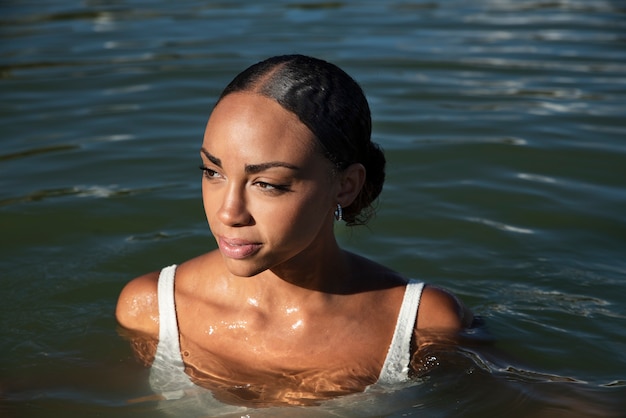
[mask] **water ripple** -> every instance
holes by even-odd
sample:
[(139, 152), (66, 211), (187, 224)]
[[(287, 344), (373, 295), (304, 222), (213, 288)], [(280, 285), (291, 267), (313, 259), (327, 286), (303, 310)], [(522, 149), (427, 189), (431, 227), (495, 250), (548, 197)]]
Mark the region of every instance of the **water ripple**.
[(470, 217), (466, 219), (472, 222), (480, 223), (494, 228), (500, 230), (507, 232), (519, 233), (520, 234), (533, 234), (536, 232), (531, 229), (518, 227), (487, 219), (481, 218)]
[(23, 196), (16, 197), (0, 200), (0, 206), (6, 206), (26, 202), (34, 202), (57, 198), (69, 197), (88, 198), (97, 198), (101, 199), (116, 198), (145, 193), (148, 193), (168, 187), (167, 186), (130, 189), (131, 188), (123, 188), (117, 185), (99, 186), (101, 185), (94, 185), (92, 186), (75, 186), (51, 189), (38, 190)]
[(36, 155), (59, 152), (70, 151), (75, 150), (79, 148), (79, 146), (70, 144), (61, 144), (57, 145), (52, 145), (29, 149), (6, 154), (0, 154), (0, 161), (13, 160)]

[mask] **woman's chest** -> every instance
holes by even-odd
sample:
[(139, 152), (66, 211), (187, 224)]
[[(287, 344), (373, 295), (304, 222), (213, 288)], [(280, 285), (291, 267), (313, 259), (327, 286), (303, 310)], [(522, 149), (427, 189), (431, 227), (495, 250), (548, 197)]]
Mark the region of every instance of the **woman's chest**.
[(304, 319), (295, 319), (291, 325), (287, 322), (259, 324), (244, 317), (235, 320), (223, 320), (181, 325), (180, 333), (181, 351), (187, 372), (197, 384), (238, 397), (265, 402), (292, 403), (297, 399), (324, 399), (342, 394), (358, 392), (377, 381), (391, 340), (391, 333), (379, 325), (366, 324), (344, 318), (321, 318), (313, 324)]

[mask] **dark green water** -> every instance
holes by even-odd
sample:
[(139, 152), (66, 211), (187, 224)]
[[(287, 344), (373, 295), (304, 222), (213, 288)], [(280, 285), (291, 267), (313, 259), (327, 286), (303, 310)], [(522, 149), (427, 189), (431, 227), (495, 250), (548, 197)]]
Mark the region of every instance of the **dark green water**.
[(386, 395), (359, 396), (316, 409), (251, 410), (234, 416), (469, 416), (623, 416), (626, 408), (626, 11), (624, 2), (592, 0), (361, 1), (325, 2), (281, 1), (264, 2), (120, 1), (55, 2), (46, 0), (0, 2), (0, 298), (0, 415), (8, 417), (159, 417), (164, 405), (148, 402), (129, 404), (127, 400), (148, 394), (146, 371), (134, 362), (127, 343), (118, 336), (113, 311), (121, 286), (136, 275), (182, 261), (214, 247), (201, 207), (198, 149), (206, 120), (219, 90), (241, 69), (269, 55), (296, 52), (315, 55), (339, 64), (361, 82), (371, 102), (376, 140), (387, 150), (388, 178), (377, 216), (368, 228), (336, 230), (344, 246), (417, 278), (451, 289), (485, 320), (502, 356), (492, 357), (473, 346), (436, 368), (423, 384)]

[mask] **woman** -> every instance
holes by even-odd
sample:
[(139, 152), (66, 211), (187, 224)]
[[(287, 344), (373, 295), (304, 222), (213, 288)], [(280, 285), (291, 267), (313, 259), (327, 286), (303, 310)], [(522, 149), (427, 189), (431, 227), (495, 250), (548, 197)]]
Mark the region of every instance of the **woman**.
[(141, 354), (153, 361), (151, 383), (165, 397), (179, 396), (185, 389), (197, 385), (211, 389), (218, 398), (233, 403), (272, 404), (301, 404), (364, 390), (370, 385), (405, 382), (416, 366), (411, 366), (411, 358), (417, 357), (429, 334), (452, 335), (472, 322), (472, 316), (455, 297), (445, 291), (407, 279), (386, 267), (338, 248), (332, 224), (343, 219), (349, 225), (364, 224), (383, 185), (385, 161), (382, 151), (371, 140), (371, 119), (367, 101), (359, 85), (337, 66), (308, 56), (277, 56), (256, 64), (239, 74), (223, 91), (208, 121), (201, 150), (202, 190), (205, 214), (219, 248), (186, 262), (136, 278), (122, 290), (115, 315), (122, 326), (156, 342), (142, 345)]

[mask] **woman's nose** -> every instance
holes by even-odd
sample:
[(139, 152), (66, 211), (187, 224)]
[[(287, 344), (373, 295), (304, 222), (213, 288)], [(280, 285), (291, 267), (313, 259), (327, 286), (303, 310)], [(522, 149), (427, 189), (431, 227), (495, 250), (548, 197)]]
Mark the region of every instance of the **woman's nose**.
[(223, 197), (223, 200), (218, 212), (218, 219), (227, 226), (238, 226), (249, 225), (251, 221), (251, 216), (248, 210), (244, 190), (238, 190), (232, 186)]

